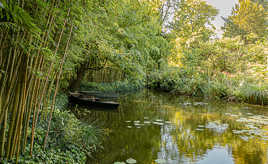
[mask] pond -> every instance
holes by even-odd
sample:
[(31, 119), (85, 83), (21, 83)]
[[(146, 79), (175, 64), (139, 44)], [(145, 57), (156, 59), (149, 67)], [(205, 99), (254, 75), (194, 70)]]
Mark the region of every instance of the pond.
[(158, 93), (145, 90), (141, 92), (121, 97), (120, 100), (121, 105), (118, 112), (91, 111), (84, 119), (97, 122), (104, 129), (105, 133), (104, 141), (102, 150), (95, 154), (95, 160), (89, 160), (88, 163), (104, 164), (123, 163), (127, 163), (150, 164), (155, 164), (159, 163), (166, 164), (263, 164), (268, 163), (267, 159), (268, 155), (268, 109), (255, 106), (231, 103), (219, 102), (209, 102), (205, 100), (171, 95), (167, 93)]

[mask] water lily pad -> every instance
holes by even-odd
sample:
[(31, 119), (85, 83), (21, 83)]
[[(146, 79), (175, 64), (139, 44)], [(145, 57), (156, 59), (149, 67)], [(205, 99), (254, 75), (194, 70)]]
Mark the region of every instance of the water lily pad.
[(124, 162), (114, 162), (114, 164), (127, 164)]
[(149, 119), (149, 117), (144, 117), (144, 119)]
[(199, 102), (194, 102), (193, 105), (196, 106), (201, 105), (199, 106), (203, 105), (207, 105), (209, 103)]
[(126, 123), (130, 123), (132, 121), (125, 121)]
[(163, 164), (166, 163), (166, 160), (162, 159), (156, 159), (155, 162), (159, 164)]
[(144, 124), (150, 124), (152, 122), (148, 121), (144, 121)]
[(229, 115), (232, 117), (239, 117), (239, 115), (233, 114)]
[(130, 158), (125, 161), (129, 164), (134, 164), (138, 161), (134, 160), (136, 159)]
[(196, 130), (199, 131), (204, 131), (204, 129), (197, 128)]
[(132, 128), (132, 126), (127, 126), (127, 128)]
[(246, 136), (240, 136), (241, 139), (245, 141), (248, 141), (250, 139)]
[(235, 134), (240, 134), (244, 132), (240, 130), (239, 130), (233, 130), (231, 131)]
[(169, 121), (165, 121), (166, 124), (171, 124), (173, 122)]
[(158, 119), (154, 121), (161, 122), (164, 120)]
[(135, 123), (140, 123), (140, 121), (138, 120), (136, 121), (133, 122)]
[(153, 124), (158, 125), (165, 125), (163, 123), (157, 122), (153, 122)]
[(239, 122), (248, 122), (248, 119), (244, 118), (239, 118), (239, 119), (235, 121)]
[(186, 106), (188, 105), (190, 105), (192, 104), (188, 102), (186, 102), (184, 103), (182, 104)]
[(221, 124), (217, 122), (208, 122), (208, 123), (205, 127), (205, 128), (210, 129), (218, 133), (222, 133), (223, 132), (228, 128), (228, 124)]
[(255, 126), (251, 124), (246, 124), (245, 126), (251, 129), (257, 129), (255, 130), (260, 129)]

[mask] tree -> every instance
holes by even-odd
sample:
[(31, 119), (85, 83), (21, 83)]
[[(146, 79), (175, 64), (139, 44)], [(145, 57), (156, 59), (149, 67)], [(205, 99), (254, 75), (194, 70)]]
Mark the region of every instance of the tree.
[(69, 63), (73, 63), (71, 69), (73, 69), (69, 85), (69, 89), (73, 90), (77, 90), (81, 81), (88, 70), (101, 69), (107, 67), (117, 67), (129, 77), (136, 79), (142, 79), (145, 75), (146, 70), (148, 66), (153, 67), (156, 65), (159, 67), (164, 58), (169, 54), (169, 44), (162, 34), (162, 29), (160, 21), (159, 23), (160, 14), (153, 3), (145, 1), (131, 0), (113, 0), (112, 3), (108, 3), (103, 6), (96, 3), (84, 14), (85, 20), (80, 23), (81, 32), (75, 37), (78, 41), (76, 45), (74, 45), (74, 53), (77, 54), (77, 47), (80, 47), (79, 44), (83, 45), (78, 53), (80, 58), (77, 61), (77, 55), (72, 55), (75, 57)]
[(225, 19), (225, 23), (223, 28), (224, 32), (224, 36), (229, 37), (241, 36), (244, 41), (247, 41), (247, 35), (252, 34), (250, 33), (257, 35), (258, 38), (265, 38), (267, 35), (267, 23), (266, 25), (267, 14), (264, 9), (263, 6), (258, 3), (253, 2), (249, 0), (240, 0), (238, 4), (233, 8), (232, 15)]
[[(202, 58), (202, 53), (200, 53), (199, 49), (202, 48), (204, 42), (208, 42), (213, 35), (215, 27), (213, 26), (212, 21), (218, 13), (217, 9), (203, 1), (199, 0), (182, 0), (179, 5), (177, 11), (175, 11), (175, 15), (173, 21), (170, 25), (172, 32), (171, 32), (176, 38), (172, 41), (175, 45), (175, 48), (173, 50), (173, 57), (175, 57), (171, 60), (178, 64), (179, 63), (185, 65), (192, 66), (190, 67), (199, 65)], [(179, 61), (176, 59), (180, 59)]]
[(207, 41), (213, 32), (214, 27), (211, 22), (215, 17), (218, 13), (217, 9), (203, 1), (199, 0), (182, 0), (177, 10), (176, 12), (175, 10), (175, 15), (172, 23), (171, 24), (171, 28), (174, 33), (179, 37), (186, 38), (190, 38), (194, 36), (202, 35), (202, 39)]

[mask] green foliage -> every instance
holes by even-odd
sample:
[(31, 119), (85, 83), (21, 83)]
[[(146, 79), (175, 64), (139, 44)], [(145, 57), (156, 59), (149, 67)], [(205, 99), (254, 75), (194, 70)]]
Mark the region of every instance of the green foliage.
[(160, 72), (156, 72), (152, 74), (149, 79), (149, 87), (160, 90), (171, 92), (175, 94), (179, 94), (192, 96), (203, 97), (211, 99), (221, 99), (229, 101), (235, 101), (244, 102), (252, 104), (267, 105), (268, 103), (267, 99), (268, 91), (268, 87), (266, 82), (259, 82), (255, 79), (250, 78), (243, 75), (231, 77), (223, 73), (219, 73), (212, 77), (207, 74), (194, 71), (190, 69), (186, 70), (182, 68), (168, 68), (170, 69)]
[(88, 91), (92, 90), (94, 91), (98, 91), (112, 93), (118, 93), (131, 92), (136, 91), (145, 87), (145, 83), (144, 81), (136, 80), (131, 81), (129, 80), (125, 80), (123, 81), (118, 81), (109, 83), (105, 83), (87, 82), (83, 82), (81, 85), (80, 91), (81, 90)]
[(224, 32), (224, 36), (231, 37), (237, 36), (239, 35), (247, 42), (248, 42), (247, 35), (254, 34), (259, 38), (266, 38), (267, 36), (267, 13), (261, 4), (255, 3), (250, 0), (240, 0), (239, 3), (233, 9), (232, 15), (225, 19), (225, 24), (223, 28)]
[(99, 139), (102, 133), (102, 131), (94, 126), (93, 125), (89, 125), (80, 121), (71, 113), (67, 111), (63, 111), (56, 109), (53, 114), (55, 114), (51, 123), (51, 129), (49, 133), (49, 137), (47, 147), (44, 151), (43, 146), (44, 137), (46, 134), (47, 124), (45, 121), (41, 121), (38, 126), (36, 130), (36, 141), (34, 145), (35, 150), (32, 157), (28, 155), (30, 148), (28, 145), (26, 148), (26, 154), (18, 159), (20, 163), (56, 163), (85, 163), (87, 158), (90, 157), (92, 152), (96, 151), (97, 148), (100, 148), (100, 141)]
[(153, 69), (159, 67), (162, 63), (166, 62), (166, 56), (169, 55), (170, 48), (169, 43), (162, 35), (161, 25), (159, 22), (159, 13), (153, 10), (153, 5), (146, 1), (140, 2), (137, 0), (132, 1), (114, 0), (110, 3), (104, 2), (105, 6), (97, 1), (90, 4), (81, 15), (82, 20), (78, 26), (78, 32), (74, 39), (75, 41), (71, 48), (71, 56), (68, 60), (64, 70), (66, 70), (65, 75), (66, 80), (74, 79), (77, 77), (76, 72), (80, 72), (81, 68), (86, 72), (88, 70), (101, 69), (107, 67), (115, 67), (127, 75), (127, 78), (134, 79), (132, 78), (140, 79), (144, 78), (147, 69)]
[[(53, 120), (51, 126), (51, 130), (49, 134), (49, 143), (48, 147), (58, 147), (64, 149), (68, 149), (66, 145), (79, 147), (81, 151), (82, 151), (88, 155), (90, 155), (91, 152), (96, 150), (97, 146), (99, 143), (99, 141), (97, 137), (101, 134), (101, 130), (96, 129), (96, 128), (91, 125), (87, 125), (87, 124), (80, 121), (72, 114), (67, 111), (65, 111), (55, 110)], [(46, 128), (44, 125), (44, 129)]]
[(245, 82), (244, 84), (239, 87), (240, 88), (236, 90), (235, 94), (238, 98), (241, 101), (246, 102), (251, 104), (268, 105), (268, 89), (267, 85), (254, 84)]
[[(213, 30), (214, 26), (211, 23), (214, 19), (218, 12), (213, 6), (209, 5), (205, 2), (200, 0), (184, 0), (179, 3), (179, 6), (175, 13), (175, 16), (171, 25), (171, 27), (173, 31), (176, 35), (184, 40), (186, 40), (195, 37), (201, 37), (201, 39), (205, 41), (209, 39), (212, 33), (213, 35)], [(208, 26), (212, 28), (212, 29), (208, 28)]]

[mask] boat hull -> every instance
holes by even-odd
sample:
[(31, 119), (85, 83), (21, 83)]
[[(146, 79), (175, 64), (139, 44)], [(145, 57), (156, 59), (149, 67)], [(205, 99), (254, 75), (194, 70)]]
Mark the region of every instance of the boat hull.
[(93, 98), (82, 98), (75, 96), (71, 94), (70, 93), (69, 99), (69, 103), (73, 104), (77, 104), (77, 105), (89, 108), (96, 109), (117, 109), (119, 105), (119, 103), (111, 101), (104, 101), (99, 99)]

